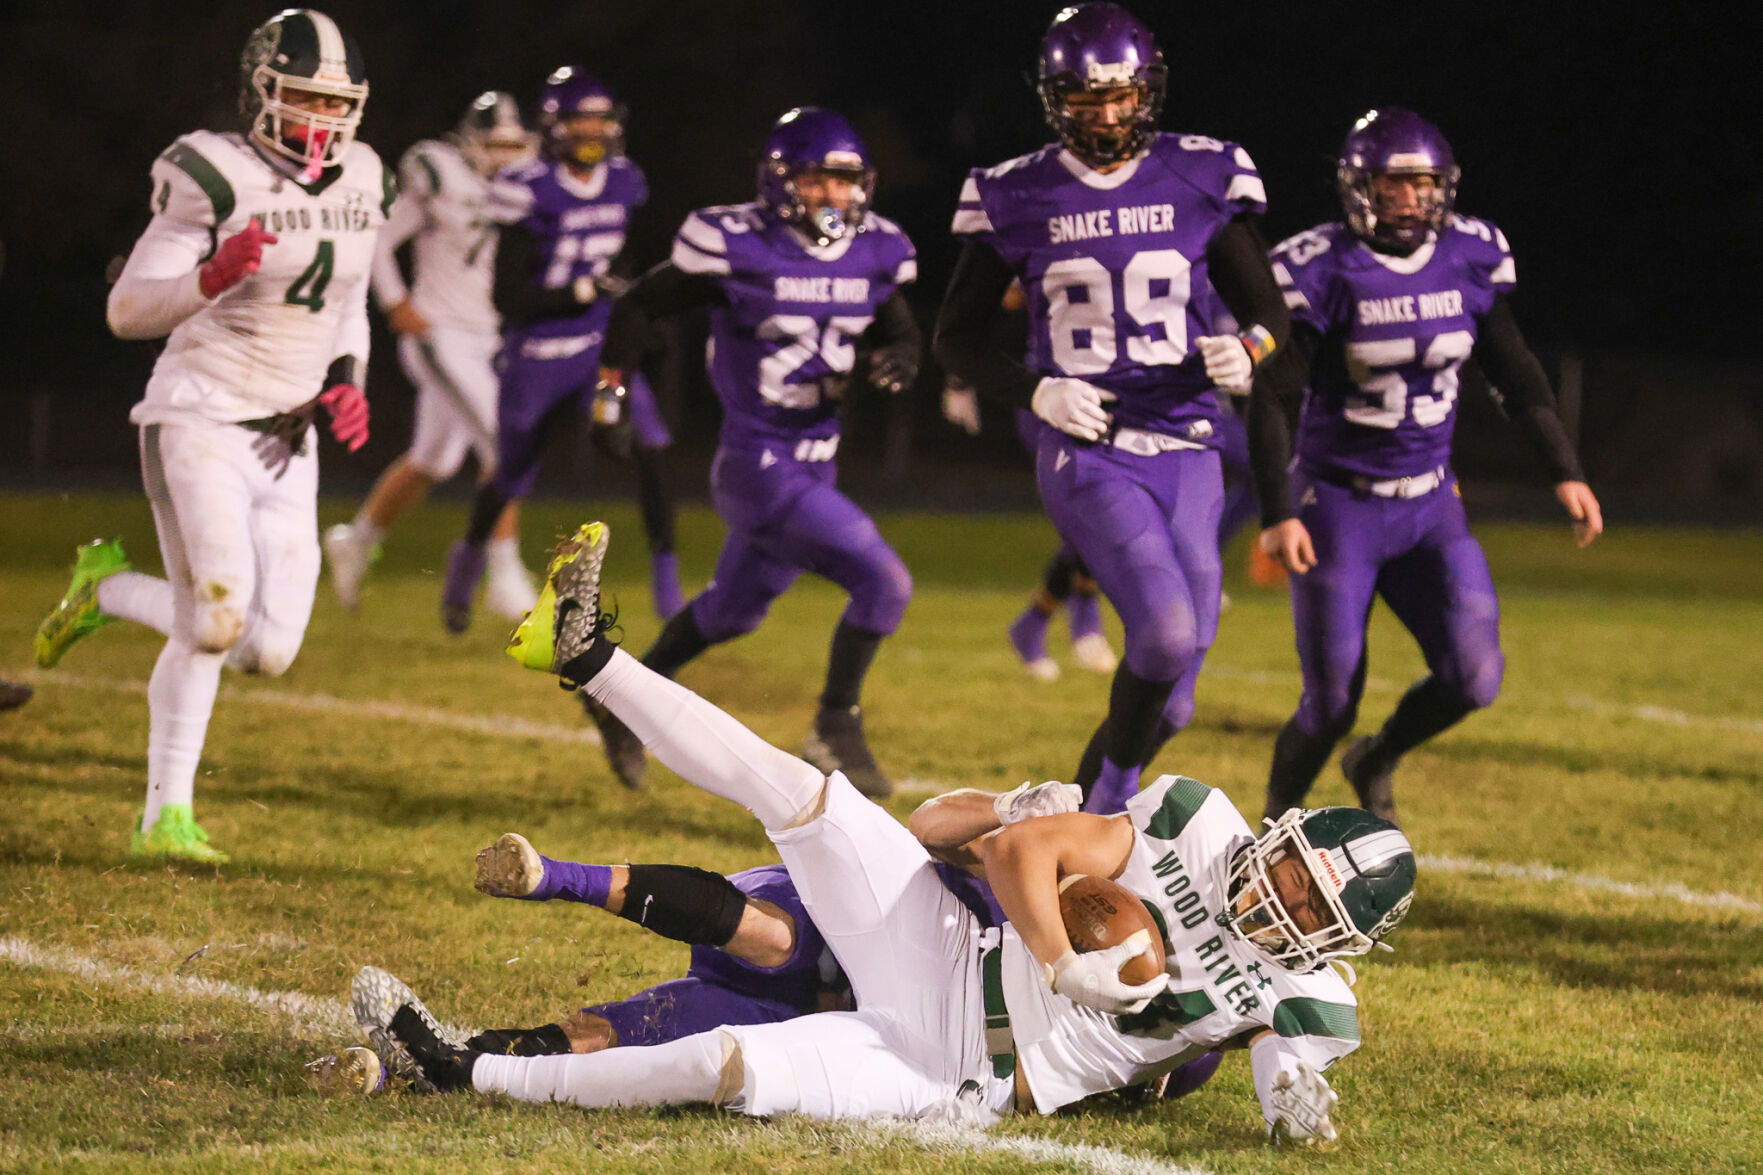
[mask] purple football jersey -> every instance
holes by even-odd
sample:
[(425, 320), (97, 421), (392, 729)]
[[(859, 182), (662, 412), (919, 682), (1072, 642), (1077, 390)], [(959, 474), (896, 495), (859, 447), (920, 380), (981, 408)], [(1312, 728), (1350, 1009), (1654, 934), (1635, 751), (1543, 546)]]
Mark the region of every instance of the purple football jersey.
[[(623, 247), (632, 210), (647, 201), (648, 189), (642, 169), (625, 157), (610, 158), (586, 179), (577, 178), (560, 162), (540, 160), (518, 165), (499, 173), (491, 185), (490, 216), (499, 223), (523, 226), (539, 242), (544, 266), (537, 279), (544, 288), (560, 289), (583, 277), (602, 277)], [(517, 332), (521, 339), (557, 339), (556, 354), (536, 357), (564, 357), (562, 340), (595, 336), (586, 346), (598, 345), (611, 311), (612, 299), (600, 299), (573, 317), (538, 321)]]
[(716, 947), (692, 946), (688, 975), (751, 996), (789, 1004), (804, 1012), (818, 1011), (818, 995), (823, 988), (844, 987), (843, 978), (822, 936), (810, 918), (789, 875), (782, 865), (756, 867), (727, 876), (747, 897), (767, 901), (779, 907), (794, 920), (797, 930), (795, 949), (790, 959), (776, 968), (762, 968), (739, 959)]
[(1367, 247), (1341, 223), (1326, 224), (1283, 241), (1273, 252), (1274, 270), (1296, 322), (1307, 323), (1323, 334), (1325, 351), (1313, 365), (1296, 447), (1300, 467), (1314, 474), (1349, 474), (1381, 480), (1419, 475), (1449, 464), (1460, 371), (1476, 340), (1479, 320), (1490, 310), (1497, 295), (1513, 289), (1516, 269), (1504, 234), (1487, 222), (1454, 214), (1443, 231), (1406, 258), (1380, 254)]
[(838, 434), (837, 399), (853, 366), (856, 339), (871, 324), (877, 309), (897, 288), (916, 279), (915, 248), (897, 225), (872, 213), (866, 217), (864, 231), (819, 248), (751, 203), (702, 209), (688, 216), (675, 238), (671, 261), (684, 272), (717, 277), (729, 304), (711, 308), (708, 372), (724, 410), (723, 442), (820, 440)]
[(1027, 367), (1044, 376), (1076, 376), (1119, 396), (1111, 408), (1118, 425), (1209, 442), (1219, 407), (1194, 339), (1211, 333), (1207, 307), (1210, 284), (1205, 254), (1208, 243), (1233, 217), (1265, 210), (1265, 189), (1251, 158), (1239, 145), (1201, 136), (1163, 133), (1137, 158), (1107, 176), (1089, 169), (1057, 145), (969, 175), (953, 221), (953, 232), (987, 242), (1020, 277), (1028, 294), (1030, 329)]

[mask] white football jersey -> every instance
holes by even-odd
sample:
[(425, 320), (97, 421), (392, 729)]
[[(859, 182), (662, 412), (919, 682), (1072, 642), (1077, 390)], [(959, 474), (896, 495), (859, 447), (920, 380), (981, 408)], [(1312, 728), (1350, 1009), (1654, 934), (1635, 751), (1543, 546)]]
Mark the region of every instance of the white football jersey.
[(142, 399), (130, 416), (139, 425), (195, 415), (228, 423), (274, 415), (307, 403), (321, 393), (329, 366), (343, 354), (360, 359), (364, 378), (367, 347), (365, 305), (375, 240), (396, 191), (393, 179), (373, 149), (358, 141), (313, 184), (303, 185), (270, 164), (240, 135), (198, 131), (178, 138), (152, 166), (154, 222), (136, 249), (156, 235), (208, 232), (208, 252), (256, 219), (278, 240), (264, 249), (260, 270), (197, 309), (172, 329)]
[(1005, 931), (1003, 985), (1018, 1055), (1039, 1109), (1046, 1113), (1087, 1096), (1144, 1081), (1224, 1044), (1244, 1045), (1252, 1034), (1271, 1028), (1288, 1048), (1321, 1071), (1360, 1044), (1356, 1004), (1351, 988), (1331, 965), (1296, 974), (1266, 960), (1218, 921), (1228, 908), (1227, 877), (1232, 856), (1254, 839), (1247, 823), (1224, 793), (1190, 778), (1165, 775), (1130, 800), (1127, 811), (1135, 827), (1135, 842), (1119, 883), (1140, 897), (1165, 931), (1169, 988), (1139, 1014), (1116, 1017), (1076, 1003), (1048, 989), (1037, 964), (1010, 928)]
[[(444, 140), (425, 140), (409, 148), (399, 164), (399, 193), (378, 248), (373, 277), (375, 295), (383, 309), (409, 298), (423, 317), (436, 326), (493, 335), (500, 326), (491, 295), (497, 228), (486, 212), (491, 182), (468, 164), (455, 145)], [(396, 260), (395, 251), (412, 237), (414, 282), (407, 288)]]

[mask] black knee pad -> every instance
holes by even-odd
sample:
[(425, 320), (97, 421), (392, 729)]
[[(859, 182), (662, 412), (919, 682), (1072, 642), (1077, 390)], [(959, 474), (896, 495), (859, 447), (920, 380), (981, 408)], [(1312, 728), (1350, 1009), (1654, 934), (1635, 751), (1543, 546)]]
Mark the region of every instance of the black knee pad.
[(693, 867), (674, 865), (631, 865), (620, 916), (662, 936), (689, 944), (721, 947), (733, 939), (746, 906), (746, 896), (724, 875)]

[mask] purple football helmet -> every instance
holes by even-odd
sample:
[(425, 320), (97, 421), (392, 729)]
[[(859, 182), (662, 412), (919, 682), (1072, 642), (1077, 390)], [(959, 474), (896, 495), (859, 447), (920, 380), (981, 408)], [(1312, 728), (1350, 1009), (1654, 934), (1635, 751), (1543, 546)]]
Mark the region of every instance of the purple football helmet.
[[(1129, 159), (1143, 149), (1155, 131), (1166, 93), (1167, 69), (1150, 29), (1123, 8), (1111, 3), (1096, 2), (1066, 8), (1056, 16), (1043, 40), (1038, 69), (1038, 88), (1047, 122), (1065, 147), (1088, 165), (1100, 166)], [(1074, 92), (1107, 92), (1131, 87), (1138, 92), (1137, 110), (1124, 122), (1102, 122), (1100, 109), (1092, 106), (1082, 114), (1074, 112), (1066, 98)]]
[[(552, 158), (588, 167), (594, 166), (611, 156), (622, 154), (626, 111), (604, 83), (580, 67), (562, 66), (546, 78), (539, 104), (539, 121), (547, 154)], [(570, 118), (578, 115), (600, 117), (603, 129), (596, 132), (571, 134), (565, 125)]]
[[(757, 172), (759, 201), (770, 214), (800, 230), (821, 246), (862, 231), (875, 188), (875, 172), (864, 144), (850, 124), (837, 112), (811, 107), (791, 109), (779, 118), (765, 140)], [(848, 204), (842, 209), (828, 203), (810, 204), (801, 193), (799, 180), (808, 175), (846, 180), (852, 187)]]
[[(1337, 188), (1350, 230), (1371, 245), (1407, 253), (1425, 242), (1429, 233), (1439, 230), (1453, 210), (1460, 172), (1448, 141), (1434, 125), (1410, 111), (1394, 108), (1371, 111), (1357, 121), (1345, 140), (1337, 164)], [(1433, 181), (1430, 191), (1416, 191), (1418, 212), (1392, 216), (1383, 210), (1373, 185), (1379, 176), (1431, 176)]]

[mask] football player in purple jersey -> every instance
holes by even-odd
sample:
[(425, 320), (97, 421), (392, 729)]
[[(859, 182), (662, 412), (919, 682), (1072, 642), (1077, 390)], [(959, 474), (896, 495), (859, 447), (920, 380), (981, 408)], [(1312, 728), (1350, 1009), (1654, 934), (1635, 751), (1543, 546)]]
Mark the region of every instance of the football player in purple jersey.
[(1409, 111), (1392, 109), (1368, 113), (1351, 129), (1338, 160), (1337, 182), (1346, 218), (1291, 237), (1274, 250), (1275, 269), (1294, 317), (1291, 345), (1256, 377), (1250, 416), (1251, 440), (1264, 526), (1259, 544), (1288, 568), (1304, 687), (1298, 708), (1277, 739), (1265, 804), (1270, 818), (1299, 806), (1336, 743), (1354, 726), (1366, 676), (1365, 627), (1374, 598), (1380, 595), (1421, 646), (1429, 672), (1409, 689), (1380, 730), (1351, 743), (1340, 764), (1364, 808), (1395, 822), (1392, 775), (1401, 755), (1495, 699), (1503, 674), (1497, 599), (1483, 552), (1470, 533), (1450, 460), (1461, 364), (1473, 355), (1544, 458), (1582, 548), (1602, 531), (1601, 512), (1558, 415), (1546, 374), (1526, 343), (1507, 302), (1516, 272), (1505, 235), (1490, 223), (1453, 213), (1459, 171), (1450, 146), (1436, 127)]
[[(1037, 449), (1037, 478), (1045, 508), (1061, 535), (1083, 559), (1123, 620), (1126, 652), (1113, 680), (1108, 715), (1091, 741), (1095, 778), (1080, 776), (1091, 811), (1118, 812), (1132, 795), (1162, 723), (1178, 731), (1192, 714), (1194, 680), (1216, 632), (1221, 586), (1217, 533), (1223, 501), (1218, 394), (1247, 389), (1254, 366), (1281, 344), (1290, 323), (1254, 221), (1265, 208), (1264, 186), (1247, 152), (1233, 143), (1155, 130), (1167, 82), (1163, 59), (1148, 28), (1116, 4), (1090, 3), (1061, 11), (1044, 38), (1039, 65), (1041, 100), (1058, 142), (1030, 155), (970, 173), (952, 227), (966, 242), (939, 316), (935, 349), (942, 364), (986, 395), (1033, 411), (1044, 423)], [(1031, 330), (1027, 362), (997, 346), (987, 328), (1010, 281), (1020, 279), (1029, 295)], [(1212, 333), (1208, 310), (1212, 291), (1243, 327), (1241, 335)]]
[[(614, 395), (624, 386), (649, 321), (704, 305), (710, 318), (710, 378), (725, 412), (711, 477), (712, 502), (729, 530), (710, 586), (668, 622), (642, 662), (668, 678), (709, 647), (754, 631), (778, 596), (806, 569), (833, 581), (851, 596), (832, 639), (825, 684), (804, 755), (825, 771), (842, 770), (866, 794), (879, 797), (892, 789), (866, 744), (860, 703), (862, 684), (880, 645), (901, 621), (913, 587), (907, 569), (866, 514), (834, 486), (840, 402), (852, 377), (859, 345), (868, 352), (867, 383), (892, 394), (913, 384), (920, 361), (921, 335), (900, 288), (916, 278), (915, 248), (898, 226), (870, 211), (875, 176), (865, 145), (844, 118), (831, 111), (805, 107), (782, 115), (766, 138), (758, 171), (757, 201), (699, 210), (686, 217), (669, 259), (643, 276), (617, 304), (603, 355), (603, 385)], [(645, 764), (643, 745), (609, 713), (589, 704), (616, 775), (628, 786), (638, 786)]]
[[(538, 108), (544, 158), (502, 171), (492, 185), (490, 214), (499, 224), (492, 297), (502, 320), (496, 470), (475, 497), (466, 535), (450, 549), (442, 601), (442, 619), (451, 633), (465, 632), (486, 562), (487, 543), (508, 504), (526, 498), (534, 488), (544, 447), (550, 437), (592, 406), (602, 347), (615, 296), (627, 281), (626, 244), (631, 214), (649, 198), (643, 170), (621, 153), (626, 113), (603, 82), (578, 67), (564, 66), (547, 77)], [(651, 549), (657, 609), (666, 615), (678, 609), (680, 597), (673, 545), (673, 512), (661, 453), (672, 441), (647, 382), (635, 375), (620, 419), (596, 425), (593, 435), (602, 448), (628, 450), (635, 460)]]

